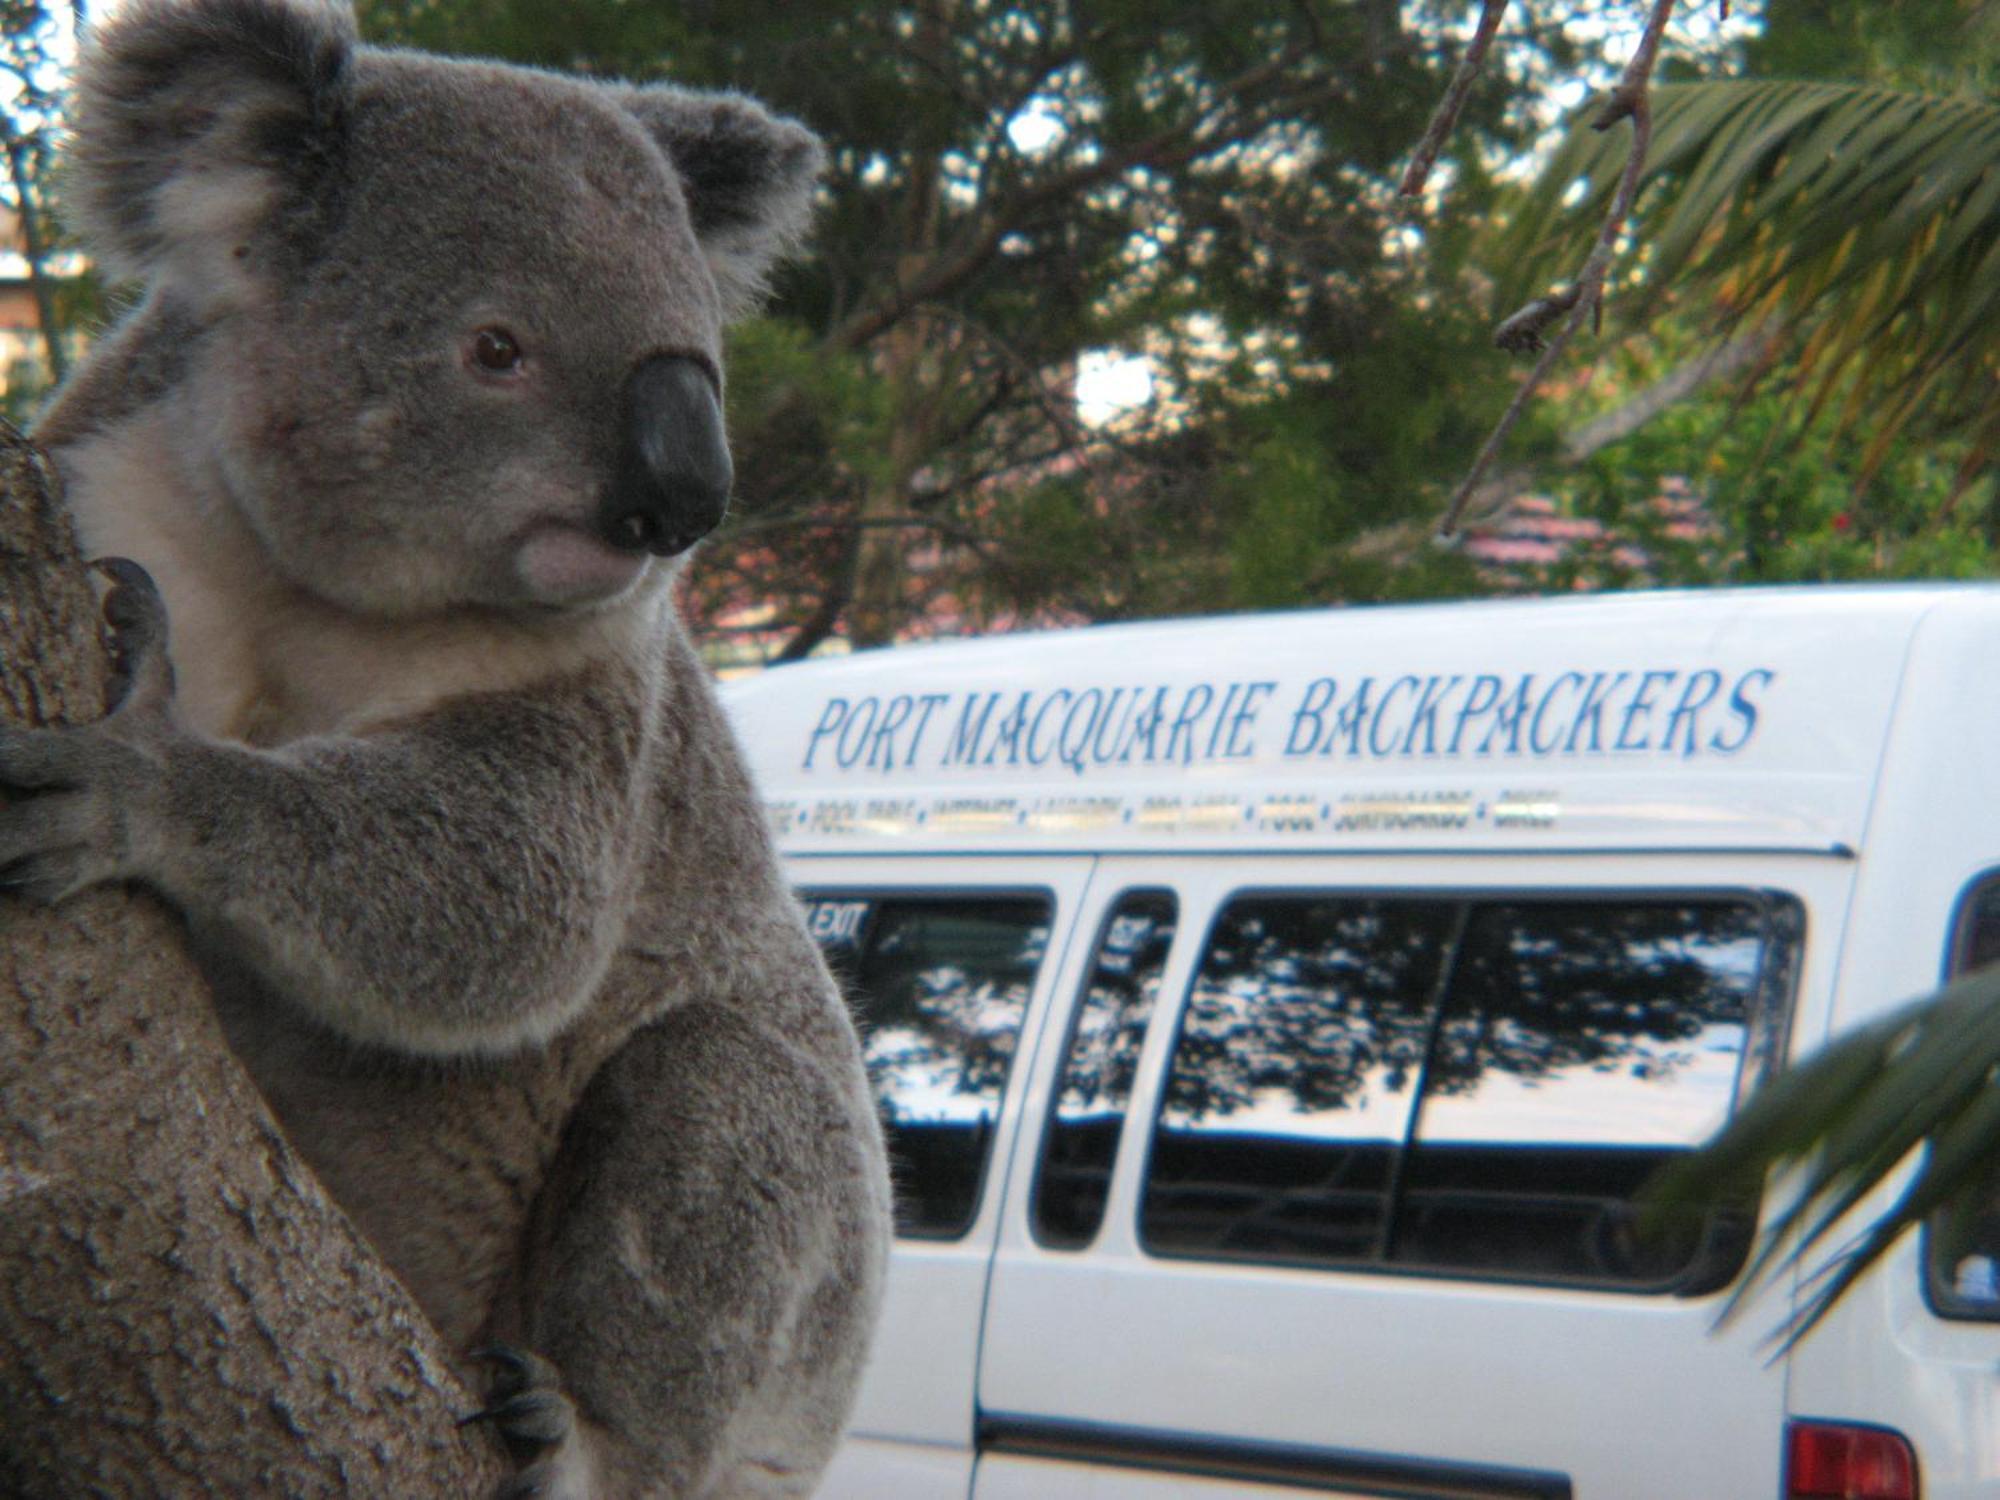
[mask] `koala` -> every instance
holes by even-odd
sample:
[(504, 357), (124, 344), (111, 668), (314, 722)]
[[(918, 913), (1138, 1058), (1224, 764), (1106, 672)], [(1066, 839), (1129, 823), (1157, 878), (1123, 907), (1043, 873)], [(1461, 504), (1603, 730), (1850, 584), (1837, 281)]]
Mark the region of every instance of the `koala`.
[(732, 476), (722, 420), (721, 333), (805, 227), (823, 151), (809, 131), (740, 96), (618, 84), (362, 45), (345, 6), (308, 0), (128, 0), (90, 43), (78, 79), (68, 204), (101, 263), (142, 290), (38, 424), (88, 554), (112, 557), (105, 609), (126, 665), (123, 698), (100, 723), (70, 730), (0, 732), (0, 865), (6, 886), (48, 902), (109, 881), (148, 887), (180, 912), (230, 1041), (303, 1156), (490, 1393), (485, 1411), (520, 1460), (511, 1493), (575, 1497), (807, 1496), (844, 1426), (880, 1296), (891, 1215), (883, 1145), (853, 1026), (783, 879), (741, 759), (668, 597), (685, 551), (722, 516)]

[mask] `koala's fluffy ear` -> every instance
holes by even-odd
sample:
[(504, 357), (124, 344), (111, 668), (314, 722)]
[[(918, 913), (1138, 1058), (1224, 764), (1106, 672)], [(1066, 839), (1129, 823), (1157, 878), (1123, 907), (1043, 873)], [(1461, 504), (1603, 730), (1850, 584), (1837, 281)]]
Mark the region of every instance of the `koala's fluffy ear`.
[(618, 99), (652, 135), (681, 174), (696, 235), (707, 256), (729, 316), (747, 312), (761, 295), (768, 270), (800, 242), (812, 216), (814, 191), (827, 159), (819, 138), (799, 122), (776, 116), (747, 96), (655, 86), (616, 89)]
[(93, 248), (115, 274), (164, 281), (201, 302), (226, 301), (255, 285), (255, 252), (271, 248), (270, 233), (323, 207), (344, 132), (357, 27), (346, 0), (129, 0), (88, 42), (79, 74), (69, 165), (69, 199), (73, 216)]

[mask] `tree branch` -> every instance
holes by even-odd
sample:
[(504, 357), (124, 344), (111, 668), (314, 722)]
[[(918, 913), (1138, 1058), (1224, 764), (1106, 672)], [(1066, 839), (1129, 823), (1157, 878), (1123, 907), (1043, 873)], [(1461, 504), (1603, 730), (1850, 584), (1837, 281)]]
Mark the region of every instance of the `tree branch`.
[(810, 616), (800, 624), (772, 660), (772, 664), (786, 663), (805, 659), (818, 645), (832, 635), (851, 597), (851, 568), (844, 566), (836, 569), (833, 581)]
[[(1611, 97), (1592, 125), (1602, 131), (1627, 118), (1632, 122), (1632, 146), (1606, 219), (1580, 273), (1565, 292), (1537, 300), (1502, 323), (1495, 340), (1509, 350), (1540, 349), (1540, 358), (1524, 380), (1451, 499), (1435, 536), (1447, 545), (1457, 539), (1461, 517), (1530, 400), (1579, 329), (1586, 314), (1601, 317), (1603, 290), (1617, 241), (1629, 217), (1643, 172), (1651, 133), (1648, 85), (1665, 27), (1677, 0), (1654, 0), (1645, 30)], [(1556, 336), (1544, 345), (1542, 331), (1559, 317), (1564, 321)]]
[(828, 335), (828, 344), (847, 351), (861, 349), (919, 305), (944, 298), (978, 274), (998, 251), (1002, 242), (1048, 203), (1062, 201), (1141, 166), (1177, 165), (1218, 152), (1246, 138), (1267, 123), (1262, 117), (1246, 117), (1225, 135), (1211, 133), (1232, 109), (1242, 108), (1248, 97), (1268, 87), (1304, 58), (1307, 48), (1292, 46), (1221, 85), (1222, 105), (1199, 113), (1190, 120), (1030, 184), (1007, 197), (998, 207), (966, 227), (952, 244), (881, 301), (850, 316)]
[(1485, 0), (1476, 31), (1419, 143), (1398, 190), (1400, 196), (1411, 197), (1421, 194), (1439, 155), (1454, 129), (1504, 17), (1509, 0)]
[(1578, 426), (1563, 440), (1562, 459), (1567, 465), (1579, 464), (1599, 450), (1631, 435), (1664, 411), (1717, 379), (1726, 379), (1764, 359), (1780, 336), (1776, 328), (1765, 326), (1711, 348), (1668, 373), (1624, 403)]
[(67, 361), (48, 272), (49, 249), (44, 234), (40, 198), (27, 163), (28, 143), (21, 139), (8, 122), (4, 127), (4, 146), (15, 191), (31, 291), (34, 299), (51, 383), (59, 384), (68, 377)]

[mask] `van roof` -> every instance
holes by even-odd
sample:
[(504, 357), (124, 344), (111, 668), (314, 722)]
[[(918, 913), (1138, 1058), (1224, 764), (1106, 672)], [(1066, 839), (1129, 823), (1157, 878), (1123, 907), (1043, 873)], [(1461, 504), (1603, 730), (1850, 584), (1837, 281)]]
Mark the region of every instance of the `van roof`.
[[(722, 689), (784, 845), (792, 853), (926, 850), (1704, 848), (1857, 849), (1900, 685), (1924, 621), (1937, 613), (1990, 617), (2000, 646), (2000, 586), (1873, 585), (1666, 592), (1338, 609), (1105, 626), (882, 650), (776, 668)], [(1994, 658), (1990, 646), (1966, 670), (1984, 672)]]

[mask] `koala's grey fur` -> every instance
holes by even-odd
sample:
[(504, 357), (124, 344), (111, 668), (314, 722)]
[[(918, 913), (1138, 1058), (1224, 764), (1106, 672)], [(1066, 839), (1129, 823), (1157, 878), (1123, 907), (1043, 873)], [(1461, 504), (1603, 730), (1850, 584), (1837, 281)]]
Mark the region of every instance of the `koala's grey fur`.
[[(591, 83), (537, 71), (358, 46), (346, 9), (309, 0), (129, 0), (85, 55), (75, 123), (72, 210), (106, 265), (143, 283), (144, 299), (63, 390), (40, 426), (88, 549), (138, 560), (150, 573), (112, 599), (141, 657), (123, 706), (88, 730), (0, 734), (0, 859), (10, 882), (48, 900), (112, 879), (148, 884), (184, 912), (232, 1040), (300, 1148), (456, 1348), (508, 1344), (493, 1415), (524, 1457), (523, 1491), (562, 1496), (798, 1496), (810, 1493), (846, 1418), (879, 1296), (890, 1214), (881, 1140), (851, 1024), (784, 883), (738, 754), (667, 599), (679, 533), (634, 544), (605, 528), (630, 483), (672, 511), (682, 468), (716, 467), (720, 331), (804, 225), (821, 156), (812, 135), (741, 97)], [(500, 372), (482, 364), (480, 329), (505, 328), (524, 357)], [(654, 407), (640, 389), (649, 369), (674, 386)]]

